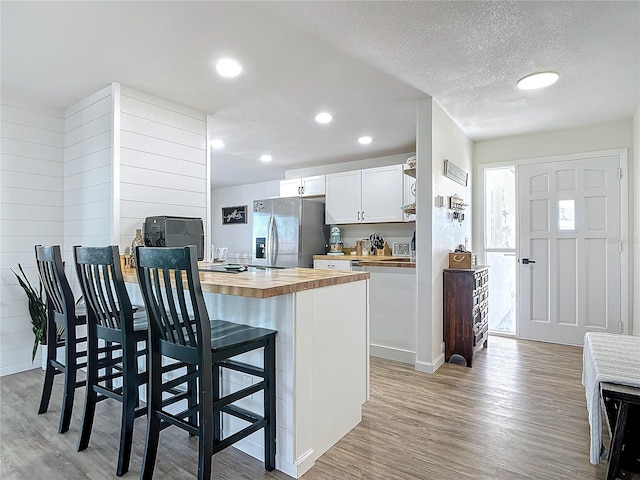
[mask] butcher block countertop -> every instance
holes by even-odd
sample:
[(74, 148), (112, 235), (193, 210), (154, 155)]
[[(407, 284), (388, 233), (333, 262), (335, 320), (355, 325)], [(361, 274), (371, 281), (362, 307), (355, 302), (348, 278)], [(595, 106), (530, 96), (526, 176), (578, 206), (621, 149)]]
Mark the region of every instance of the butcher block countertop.
[[(347, 283), (369, 279), (370, 275), (368, 272), (361, 272), (324, 270), (305, 268), (291, 268), (289, 269), (272, 269), (252, 271), (237, 273), (209, 272), (200, 272), (200, 279), (203, 292), (207, 292), (239, 296), (255, 298), (266, 298), (298, 292), (311, 289)], [(137, 283), (137, 276), (134, 268), (124, 268), (123, 275), (125, 282)]]
[(406, 257), (398, 257), (378, 255), (359, 256), (357, 255), (314, 255), (313, 260), (334, 260), (332, 261), (347, 260), (349, 261), (358, 260), (358, 266), (375, 266), (390, 267), (415, 268), (415, 263), (410, 261), (410, 259)]

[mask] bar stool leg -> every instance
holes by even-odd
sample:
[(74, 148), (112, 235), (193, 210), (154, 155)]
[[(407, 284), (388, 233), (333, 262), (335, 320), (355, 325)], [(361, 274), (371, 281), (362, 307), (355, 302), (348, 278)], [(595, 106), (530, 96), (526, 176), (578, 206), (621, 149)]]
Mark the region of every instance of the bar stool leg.
[(614, 431), (612, 435), (611, 450), (607, 464), (606, 480), (615, 480), (617, 477), (620, 461), (620, 454), (622, 453), (623, 439), (625, 431), (629, 407), (629, 403), (620, 400), (619, 405), (619, 409)]
[(123, 345), (123, 394), (121, 424), (119, 454), (116, 475), (121, 476), (127, 472), (129, 467), (134, 425), (136, 404), (138, 396), (136, 377), (137, 369), (137, 363), (135, 352), (131, 348), (125, 353)]
[(276, 378), (275, 351), (275, 341), (272, 337), (267, 343), (264, 349), (264, 367), (267, 385), (264, 391), (264, 403), (265, 415), (267, 422), (264, 429), (265, 469), (271, 471), (275, 469), (276, 431), (276, 396), (275, 392)]
[(97, 338), (93, 335), (88, 335), (87, 356), (87, 384), (85, 396), (85, 404), (81, 434), (78, 446), (78, 451), (84, 451), (88, 446), (90, 439), (95, 412), (95, 408), (97, 401), (97, 394), (92, 387), (97, 384), (98, 372), (97, 365), (98, 359), (94, 352), (97, 352)]
[(64, 433), (68, 431), (70, 424), (73, 406), (77, 375), (76, 356), (76, 339), (74, 326), (68, 326), (65, 330), (65, 361), (64, 386), (62, 408), (62, 412), (59, 429), (59, 433)]
[[(194, 380), (188, 382), (187, 386), (188, 396), (187, 402), (188, 404), (188, 408), (191, 409), (197, 406), (198, 398), (198, 394), (197, 381), (194, 376)], [(197, 425), (198, 419), (197, 414), (197, 410), (194, 409), (192, 415), (190, 415), (188, 420), (191, 425)], [(198, 371), (194, 365), (190, 365), (186, 367), (188, 376), (189, 375)], [(195, 434), (189, 432), (189, 436), (194, 436)]]
[(200, 388), (198, 397), (199, 407), (199, 437), (198, 441), (199, 445), (198, 466), (198, 480), (210, 480), (211, 476), (212, 458), (214, 447), (214, 422), (214, 417), (219, 416), (214, 414), (214, 410), (213, 405), (204, 401), (208, 395), (204, 393), (208, 389), (210, 394), (214, 390), (209, 372), (201, 371), (200, 382)]
[(57, 349), (54, 342), (53, 344), (49, 344), (49, 348), (47, 350), (47, 354), (44, 383), (43, 388), (40, 405), (38, 411), (38, 415), (47, 412), (52, 390), (55, 373), (55, 368), (51, 362), (55, 357)]
[(45, 372), (45, 376), (42, 394), (38, 414), (45, 413), (48, 409), (56, 370), (51, 361), (57, 359), (56, 324), (49, 312), (50, 305), (47, 306), (48, 311), (47, 328), (47, 335), (46, 340), (48, 345)]
[[(214, 363), (212, 366), (212, 398), (214, 406), (220, 399), (220, 384), (221, 380), (220, 376), (221, 372), (220, 366)], [(220, 442), (221, 438), (221, 419), (222, 413), (218, 410), (214, 408), (213, 421), (213, 435), (214, 445)]]

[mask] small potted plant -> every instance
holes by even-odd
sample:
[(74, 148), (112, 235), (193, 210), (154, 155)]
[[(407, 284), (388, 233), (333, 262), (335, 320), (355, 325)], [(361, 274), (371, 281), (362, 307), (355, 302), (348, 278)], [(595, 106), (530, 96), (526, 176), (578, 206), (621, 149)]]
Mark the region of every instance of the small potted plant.
[[(11, 269), (28, 298), (28, 307), (31, 318), (32, 328), (34, 335), (34, 343), (32, 351), (32, 363), (35, 358), (38, 347), (38, 345), (42, 345), (42, 357), (46, 359), (47, 327), (47, 315), (46, 300), (41, 283), (39, 281), (39, 287), (38, 292), (33, 288), (23, 270), (22, 266), (18, 264), (20, 275)], [(57, 332), (57, 338), (61, 338), (61, 332)], [(43, 366), (45, 364), (43, 359)]]

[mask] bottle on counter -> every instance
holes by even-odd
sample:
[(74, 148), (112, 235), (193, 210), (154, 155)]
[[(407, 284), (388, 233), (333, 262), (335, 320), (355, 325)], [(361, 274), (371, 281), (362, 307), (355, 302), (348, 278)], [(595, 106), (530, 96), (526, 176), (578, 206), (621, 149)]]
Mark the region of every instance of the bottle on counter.
[(136, 234), (131, 244), (131, 265), (135, 267), (135, 247), (138, 246), (145, 246), (144, 241), (142, 235), (142, 229), (138, 228), (137, 230), (136, 228)]
[(416, 259), (416, 249), (415, 251), (416, 244), (415, 246), (416, 240), (415, 235), (415, 231), (414, 229), (412, 240), (411, 238), (410, 247), (410, 261), (415, 263)]

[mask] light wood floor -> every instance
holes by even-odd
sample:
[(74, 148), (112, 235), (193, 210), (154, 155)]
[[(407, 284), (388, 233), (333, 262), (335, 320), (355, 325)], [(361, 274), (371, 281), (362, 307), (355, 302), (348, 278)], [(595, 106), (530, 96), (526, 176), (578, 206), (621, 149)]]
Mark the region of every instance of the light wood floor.
[[(329, 450), (303, 478), (307, 480), (337, 480), (356, 479), (379, 480), (403, 479), (438, 480), (488, 479), (495, 480), (594, 480), (604, 478), (605, 464), (594, 466), (589, 463), (589, 432), (584, 392), (581, 382), (582, 348), (491, 337), (488, 350), (477, 354), (473, 369), (446, 364), (433, 375), (422, 374), (405, 364), (371, 358), (371, 399), (364, 407), (364, 418), (360, 425)], [(42, 371), (31, 371), (0, 378), (1, 428), (0, 478), (4, 480), (23, 479), (115, 479), (120, 411), (118, 403), (99, 403), (90, 448), (83, 452), (76, 452), (84, 392), (78, 392), (71, 429), (66, 435), (56, 434), (59, 417), (61, 382), (57, 380), (49, 413), (36, 415), (42, 381)], [(162, 432), (155, 479), (185, 479), (195, 477), (197, 458), (197, 441), (178, 429), (171, 428)], [(261, 462), (231, 448), (214, 456), (214, 479), (290, 479), (280, 472), (265, 472)], [(136, 421), (130, 472), (122, 478), (138, 478), (144, 442), (145, 421), (144, 417)]]

